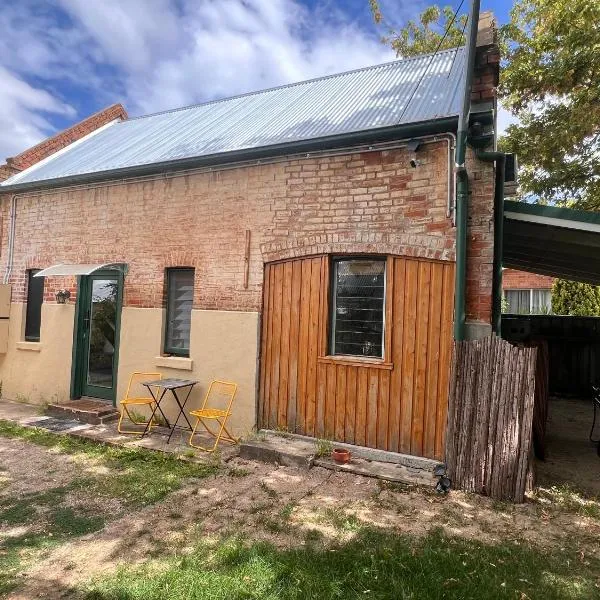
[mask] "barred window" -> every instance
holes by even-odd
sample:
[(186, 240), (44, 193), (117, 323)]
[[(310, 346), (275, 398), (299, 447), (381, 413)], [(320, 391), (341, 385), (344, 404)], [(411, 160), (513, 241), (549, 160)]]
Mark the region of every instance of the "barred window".
[(167, 298), (165, 344), (164, 353), (185, 356), (189, 356), (191, 321), (191, 313), (193, 301), (194, 285), (194, 269), (186, 268), (168, 268), (167, 273)]
[(43, 300), (44, 284), (44, 277), (34, 277), (39, 271), (39, 269), (32, 269), (27, 271), (27, 300), (25, 324), (25, 341), (40, 341), (41, 309)]
[(385, 299), (385, 259), (372, 259), (355, 258), (333, 260), (332, 278), (331, 355), (363, 356), (383, 358)]

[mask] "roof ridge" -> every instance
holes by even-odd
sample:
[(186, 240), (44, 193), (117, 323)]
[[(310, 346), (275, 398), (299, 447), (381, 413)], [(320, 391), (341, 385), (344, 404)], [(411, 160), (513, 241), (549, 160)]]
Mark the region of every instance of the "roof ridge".
[(254, 95), (258, 95), (264, 93), (272, 91), (325, 80), (354, 73), (366, 71), (399, 63), (405, 63), (417, 60), (431, 57), (433, 55), (441, 55), (452, 52), (456, 52), (465, 46), (459, 46), (454, 48), (446, 49), (442, 51), (434, 52), (385, 62), (322, 76), (263, 89), (251, 91), (235, 95), (192, 104), (186, 106), (174, 108), (129, 118), (124, 123), (131, 121), (140, 120), (164, 114), (168, 114), (200, 107)]

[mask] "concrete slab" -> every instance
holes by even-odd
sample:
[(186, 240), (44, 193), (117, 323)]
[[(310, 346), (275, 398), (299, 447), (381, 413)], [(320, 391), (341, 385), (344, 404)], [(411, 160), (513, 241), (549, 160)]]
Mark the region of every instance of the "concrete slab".
[[(353, 456), (362, 458), (367, 460), (399, 464), (412, 468), (422, 470), (434, 470), (439, 467), (445, 467), (444, 463), (433, 459), (400, 453), (391, 452), (372, 448), (345, 443), (337, 442), (330, 442), (335, 448), (343, 448), (349, 450)], [(257, 435), (257, 439), (265, 439), (274, 440), (283, 438), (294, 442), (294, 447), (301, 449), (300, 442), (310, 445), (314, 454), (319, 440), (306, 436), (269, 430), (260, 430)]]
[[(217, 460), (227, 461), (239, 454), (239, 445), (221, 444), (216, 453), (209, 453), (190, 447), (188, 443), (189, 433), (184, 431), (177, 431), (172, 435), (171, 442), (167, 444), (168, 430), (158, 427), (142, 439), (140, 436), (119, 434), (115, 422), (99, 424), (90, 424), (70, 419), (64, 419), (65, 427), (54, 426), (56, 418), (46, 415), (40, 415), (40, 406), (30, 405), (0, 398), (0, 418), (27, 427), (40, 427), (57, 435), (67, 435), (108, 445), (123, 447), (142, 448), (165, 453), (178, 455), (181, 459), (202, 462), (213, 462)], [(197, 443), (211, 447), (215, 441), (207, 435), (199, 434), (196, 439)]]
[(348, 444), (334, 443), (332, 447), (349, 449), (352, 457), (351, 461), (344, 465), (337, 464), (328, 456), (316, 456), (318, 448), (318, 440), (304, 436), (266, 431), (259, 432), (253, 439), (243, 441), (240, 446), (240, 457), (264, 462), (309, 469), (314, 466), (357, 474), (389, 481), (435, 487), (439, 478), (433, 474), (436, 469), (444, 466), (439, 461), (396, 453), (387, 452)]
[(310, 443), (303, 440), (289, 438), (281, 435), (259, 435), (255, 439), (243, 440), (240, 446), (240, 457), (242, 458), (264, 462), (296, 467), (306, 469), (310, 468), (314, 459), (315, 451), (315, 445), (314, 440)]

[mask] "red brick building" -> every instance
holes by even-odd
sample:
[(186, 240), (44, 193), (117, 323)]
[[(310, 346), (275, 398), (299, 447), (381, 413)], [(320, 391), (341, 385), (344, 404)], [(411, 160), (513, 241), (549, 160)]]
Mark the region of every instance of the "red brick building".
[(551, 312), (551, 289), (556, 278), (512, 269), (504, 269), (503, 274), (503, 293), (505, 301), (505, 312), (516, 314), (538, 314)]
[[(454, 163), (455, 137), (466, 63), (462, 48), (167, 112), (114, 123), (92, 133), (55, 156), (12, 177), (0, 186), (3, 274), (11, 293), (5, 354), (0, 355), (0, 377), (6, 397), (21, 395), (33, 401), (63, 401), (83, 396), (119, 401), (132, 371), (154, 371), (200, 381), (188, 406), (195, 407), (211, 379), (235, 380), (240, 386), (232, 424), (240, 435), (256, 427), (273, 427), (428, 457), (443, 458), (455, 286)], [(470, 177), (466, 303), (467, 324), (471, 336), (491, 333), (494, 259), (494, 166), (468, 151), (466, 166)], [(494, 36), (484, 30), (478, 47), (472, 113), (487, 126), (488, 144), (494, 144), (494, 95), (499, 59)]]
[(101, 127), (117, 119), (127, 119), (127, 114), (122, 104), (114, 104), (100, 111), (30, 148), (24, 151), (15, 157), (7, 158), (5, 163), (0, 165), (0, 181), (3, 181), (9, 177), (16, 174), (46, 158)]

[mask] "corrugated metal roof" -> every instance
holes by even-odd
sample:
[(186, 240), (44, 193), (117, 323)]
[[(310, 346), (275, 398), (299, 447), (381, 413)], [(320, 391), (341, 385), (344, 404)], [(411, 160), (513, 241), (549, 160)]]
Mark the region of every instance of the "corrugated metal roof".
[(18, 185), (180, 160), (218, 155), (241, 151), (297, 142), (455, 116), (459, 113), (465, 68), (465, 53), (463, 48), (438, 53), (433, 58), (428, 55), (393, 62), (197, 105), (113, 123), (93, 133), (34, 166), (6, 180), (2, 185)]

